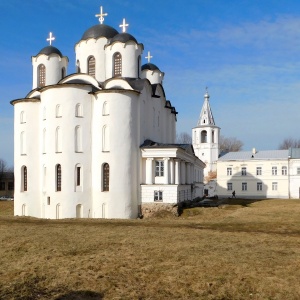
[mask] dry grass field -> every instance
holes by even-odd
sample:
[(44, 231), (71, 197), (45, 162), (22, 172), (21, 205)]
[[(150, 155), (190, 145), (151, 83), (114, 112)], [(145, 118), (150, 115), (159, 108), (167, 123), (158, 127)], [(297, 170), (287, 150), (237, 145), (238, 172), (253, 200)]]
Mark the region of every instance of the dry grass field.
[(0, 201), (0, 299), (63, 299), (67, 300), (116, 299), (257, 299), (300, 299), (300, 200), (271, 200), (249, 203), (236, 201), (222, 208), (200, 208), (186, 209), (181, 217), (159, 216), (155, 218), (140, 220), (95, 220), (91, 219), (71, 220), (41, 220), (32, 218), (12, 216), (12, 202)]

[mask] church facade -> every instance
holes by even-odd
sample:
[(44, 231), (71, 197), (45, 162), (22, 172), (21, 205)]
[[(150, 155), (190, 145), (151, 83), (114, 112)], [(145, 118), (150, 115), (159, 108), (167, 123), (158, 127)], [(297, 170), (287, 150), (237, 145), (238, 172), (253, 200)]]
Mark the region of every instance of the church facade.
[(33, 88), (25, 97), (11, 101), (14, 108), (15, 215), (21, 215), (52, 219), (81, 217), (106, 218), (135, 218), (140, 215), (142, 203), (154, 202), (175, 203), (203, 195), (203, 170), (205, 165), (195, 154), (192, 146), (175, 144), (177, 110), (166, 97), (162, 82), (164, 75), (157, 66), (151, 63), (141, 64), (144, 46), (124, 29), (127, 24), (123, 21), (123, 32), (120, 33), (112, 27), (105, 25), (101, 7), (100, 23), (86, 30), (75, 47), (77, 73), (67, 75), (68, 59), (55, 47), (51, 46), (52, 34), (49, 38), (50, 45), (42, 49), (37, 55), (32, 57), (33, 75)]

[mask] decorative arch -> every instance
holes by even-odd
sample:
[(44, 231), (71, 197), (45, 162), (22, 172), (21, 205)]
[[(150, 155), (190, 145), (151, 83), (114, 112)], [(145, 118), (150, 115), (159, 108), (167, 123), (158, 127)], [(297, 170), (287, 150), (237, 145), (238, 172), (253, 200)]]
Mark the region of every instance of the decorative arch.
[(95, 58), (94, 56), (90, 56), (88, 59), (88, 74), (94, 77), (95, 77), (95, 64), (96, 66)]
[(205, 130), (201, 131), (201, 143), (207, 143), (207, 132), (208, 131)]
[(118, 52), (113, 55), (113, 77), (123, 76), (122, 75), (122, 55)]
[(46, 130), (44, 127), (43, 132), (42, 148), (42, 153), (46, 153)]
[(55, 151), (58, 153), (62, 152), (62, 134), (61, 129), (62, 128), (58, 127), (56, 129), (55, 145)]
[(38, 87), (42, 87), (45, 86), (46, 80), (46, 68), (44, 64), (40, 64), (38, 67), (38, 80), (37, 85)]
[(106, 125), (104, 125), (102, 129), (102, 151), (109, 151), (109, 127)]
[(82, 218), (83, 216), (83, 208), (82, 204), (78, 204), (76, 207), (76, 218)]
[(43, 120), (46, 120), (46, 107), (43, 107)]
[(61, 105), (59, 104), (57, 105), (56, 106), (56, 118), (62, 117)]
[(102, 113), (103, 117), (105, 115), (109, 115), (109, 106), (106, 100), (103, 104)]
[(26, 153), (26, 136), (24, 131), (22, 131), (20, 135), (20, 151), (21, 155), (27, 154)]
[(21, 124), (26, 123), (26, 115), (24, 111), (21, 111), (20, 116), (20, 122)]
[(76, 126), (75, 129), (75, 152), (82, 152), (82, 130), (81, 126)]
[(110, 176), (109, 172), (110, 174), (110, 168), (108, 163), (104, 163), (102, 166), (102, 191), (109, 191), (109, 181), (110, 177), (108, 176)]

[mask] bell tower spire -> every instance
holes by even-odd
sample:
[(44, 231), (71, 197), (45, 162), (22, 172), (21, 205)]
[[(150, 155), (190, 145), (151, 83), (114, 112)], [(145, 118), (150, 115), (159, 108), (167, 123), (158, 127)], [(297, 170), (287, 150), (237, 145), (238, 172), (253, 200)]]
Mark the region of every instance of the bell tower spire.
[(193, 147), (196, 155), (200, 159), (206, 164), (206, 168), (204, 170), (204, 177), (206, 177), (210, 171), (216, 171), (216, 163), (218, 158), (219, 152), (219, 143), (220, 127), (216, 126), (210, 105), (209, 100), (208, 88), (206, 86), (206, 91), (204, 95), (204, 100), (200, 115), (198, 120), (197, 125), (192, 131), (192, 135)]

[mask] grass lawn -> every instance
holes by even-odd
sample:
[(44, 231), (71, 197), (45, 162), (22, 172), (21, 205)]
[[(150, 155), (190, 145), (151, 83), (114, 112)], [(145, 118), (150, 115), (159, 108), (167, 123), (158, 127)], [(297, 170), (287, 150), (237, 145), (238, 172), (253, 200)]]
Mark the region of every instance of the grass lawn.
[(222, 208), (200, 208), (186, 209), (180, 217), (159, 217), (141, 220), (115, 220), (87, 219), (43, 220), (26, 217), (13, 217), (13, 201), (0, 201), (0, 299), (66, 299), (70, 300), (89, 299), (230, 299), (276, 299), (281, 300), (300, 299), (300, 200), (267, 200), (255, 202), (235, 200)]

